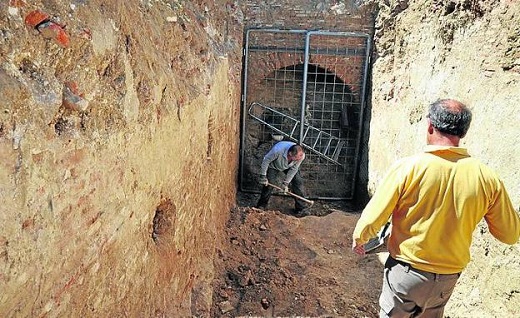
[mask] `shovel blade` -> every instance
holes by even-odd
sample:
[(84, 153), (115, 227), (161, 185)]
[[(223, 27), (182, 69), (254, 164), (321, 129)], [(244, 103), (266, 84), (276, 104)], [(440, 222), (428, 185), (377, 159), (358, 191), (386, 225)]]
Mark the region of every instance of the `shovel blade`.
[(385, 241), (386, 238), (390, 235), (391, 229), (391, 223), (389, 222), (385, 224), (385, 225), (379, 232), (376, 237), (372, 238), (364, 245), (365, 251), (365, 252), (369, 252), (374, 250), (383, 245)]

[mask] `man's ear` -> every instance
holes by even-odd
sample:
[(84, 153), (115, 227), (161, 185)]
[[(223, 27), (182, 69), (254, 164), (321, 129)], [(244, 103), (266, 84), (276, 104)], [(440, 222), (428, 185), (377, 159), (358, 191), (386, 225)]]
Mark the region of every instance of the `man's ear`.
[(430, 119), (428, 118), (427, 120), (428, 126), (427, 128), (428, 134), (432, 134), (434, 133), (434, 129), (435, 129), (432, 124)]

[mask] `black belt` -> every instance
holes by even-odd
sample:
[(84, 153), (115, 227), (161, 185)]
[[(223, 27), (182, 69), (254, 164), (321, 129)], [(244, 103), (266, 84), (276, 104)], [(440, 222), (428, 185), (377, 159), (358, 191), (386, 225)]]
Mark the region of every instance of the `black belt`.
[(434, 280), (438, 280), (443, 279), (441, 280), (456, 278), (460, 277), (461, 273), (445, 274), (439, 274), (417, 269), (410, 265), (410, 264), (403, 261), (398, 260), (394, 259), (390, 254), (385, 264), (386, 269), (387, 268), (391, 268), (395, 266), (396, 265), (400, 265), (406, 269), (406, 272), (411, 271), (413, 271), (423, 275), (429, 278)]

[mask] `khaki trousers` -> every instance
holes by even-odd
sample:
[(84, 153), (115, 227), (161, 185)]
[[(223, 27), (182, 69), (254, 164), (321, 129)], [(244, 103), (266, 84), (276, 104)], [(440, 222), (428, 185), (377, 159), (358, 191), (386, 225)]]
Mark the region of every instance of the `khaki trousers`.
[(453, 291), (460, 274), (437, 274), (415, 269), (408, 264), (395, 260), (390, 255), (386, 262), (384, 272), (384, 280), (382, 290), (379, 301), (380, 305), (380, 317), (400, 317), (442, 318), (445, 307)]

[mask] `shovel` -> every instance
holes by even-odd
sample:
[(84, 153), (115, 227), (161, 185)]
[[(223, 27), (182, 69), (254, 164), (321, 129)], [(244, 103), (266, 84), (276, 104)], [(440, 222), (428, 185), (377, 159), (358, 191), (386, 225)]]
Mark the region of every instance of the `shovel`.
[(285, 194), (287, 194), (303, 201), (307, 203), (311, 206), (314, 204), (314, 201), (306, 199), (306, 198), (300, 196), (290, 192), (284, 192), (284, 188), (283, 190), (282, 188), (270, 183), (267, 183), (267, 185), (272, 187), (281, 191)]
[(365, 252), (367, 253), (376, 249), (384, 244), (385, 240), (389, 235), (391, 231), (391, 223), (389, 222), (388, 221), (378, 233), (376, 237), (370, 239), (364, 246)]

